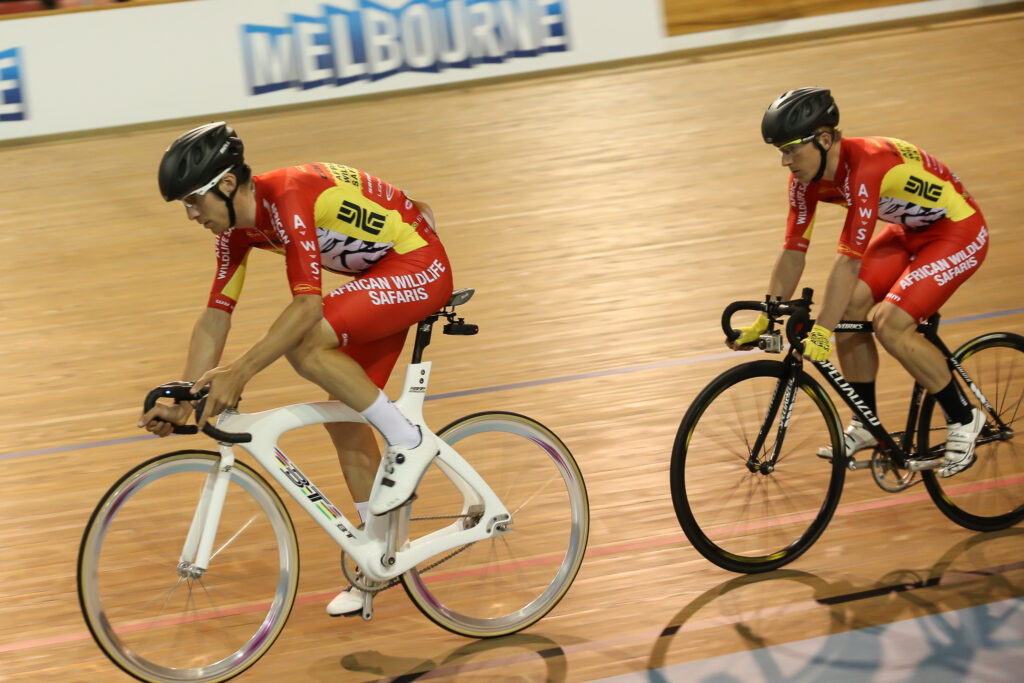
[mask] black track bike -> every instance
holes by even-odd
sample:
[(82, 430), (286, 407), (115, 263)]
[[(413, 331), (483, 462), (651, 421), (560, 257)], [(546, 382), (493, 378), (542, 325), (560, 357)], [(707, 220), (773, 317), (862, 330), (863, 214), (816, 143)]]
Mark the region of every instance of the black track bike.
[[(915, 383), (904, 429), (890, 433), (830, 361), (812, 362), (801, 356), (802, 340), (810, 328), (811, 289), (804, 289), (800, 299), (733, 302), (723, 311), (722, 328), (730, 341), (739, 337), (730, 320), (737, 311), (764, 311), (770, 325), (757, 344), (763, 351), (784, 352), (783, 335), (790, 349), (781, 360), (754, 360), (729, 369), (710, 382), (690, 405), (678, 430), (672, 455), (670, 478), (674, 508), (680, 524), (693, 546), (708, 560), (730, 571), (749, 573), (771, 571), (794, 561), (821, 536), (837, 508), (847, 470), (870, 468), (877, 485), (889, 492), (901, 491), (922, 480), (932, 500), (947, 517), (967, 529), (989, 531), (1007, 528), (1024, 519), (1024, 443), (1014, 435), (1024, 419), (1024, 336), (1007, 332), (983, 333), (951, 352), (938, 336), (939, 313), (918, 327), (918, 331), (942, 351), (952, 372), (988, 419), (977, 440), (975, 464), (949, 479), (937, 476), (944, 455), (945, 417), (932, 396)], [(879, 442), (867, 459), (857, 460), (845, 453), (841, 419), (824, 387), (804, 370), (812, 364)], [(836, 332), (871, 332), (871, 323), (842, 321)], [(826, 459), (816, 454), (823, 445), (838, 457)]]

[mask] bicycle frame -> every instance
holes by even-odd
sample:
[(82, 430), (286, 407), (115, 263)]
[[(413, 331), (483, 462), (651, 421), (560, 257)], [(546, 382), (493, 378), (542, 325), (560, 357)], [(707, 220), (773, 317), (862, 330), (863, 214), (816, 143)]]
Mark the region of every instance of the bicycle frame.
[[(414, 540), (408, 539), (409, 506), (404, 506), (383, 516), (370, 515), (363, 530), (346, 517), (277, 446), (277, 440), (285, 431), (328, 422), (366, 422), (359, 413), (338, 401), (329, 401), (293, 405), (255, 413), (222, 412), (212, 435), (219, 437), (220, 466), (207, 478), (179, 559), (178, 574), (196, 579), (205, 572), (216, 553), (213, 548), (234, 461), (233, 445), (242, 446), (358, 565), (369, 579), (388, 582), (428, 559), (453, 548), (509, 532), (513, 521), (510, 513), (488, 484), (460, 454), (439, 438), (440, 452), (432, 464), (437, 465), (464, 497), (463, 509), (454, 522)], [(472, 297), (472, 290), (462, 290), (454, 294), (449, 307), (418, 323), (412, 361), (407, 367), (403, 390), (395, 405), (411, 422), (428, 432), (422, 413), (432, 364), (421, 360), (423, 351), (430, 342), (433, 324), (441, 317), (446, 317), (445, 334), (476, 334), (476, 326), (455, 318), (454, 307)]]
[[(941, 446), (929, 453), (916, 453), (914, 443), (915, 431), (925, 393), (924, 387), (915, 381), (905, 428), (898, 443), (884, 427), (879, 419), (830, 361), (812, 362), (824, 379), (860, 419), (865, 428), (877, 439), (881, 449), (888, 455), (897, 468), (918, 471), (935, 467), (942, 462), (936, 458), (942, 453)], [(784, 417), (779, 426), (775, 450), (767, 468), (773, 467), (779, 454), (795, 395), (795, 380), (802, 367), (803, 357), (792, 351), (785, 358), (786, 372), (772, 396), (764, 422), (751, 453), (759, 453), (780, 406)], [(958, 376), (977, 398), (989, 415), (1002, 427), (1006, 428), (985, 396), (939, 337), (937, 332), (940, 314), (936, 313), (918, 327), (918, 331), (942, 353), (951, 372)], [(871, 321), (841, 321), (834, 332), (851, 332), (874, 333)], [(751, 459), (747, 468), (766, 468)], [(783, 395), (779, 390), (784, 382), (787, 388)], [(833, 405), (832, 412), (838, 417)]]

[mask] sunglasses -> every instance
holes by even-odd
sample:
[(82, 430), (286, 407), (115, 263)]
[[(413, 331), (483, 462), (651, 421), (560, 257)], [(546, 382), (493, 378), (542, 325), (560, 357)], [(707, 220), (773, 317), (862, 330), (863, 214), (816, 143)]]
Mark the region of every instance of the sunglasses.
[(816, 133), (810, 135), (803, 138), (799, 138), (786, 143), (781, 144), (776, 146), (780, 151), (787, 152), (786, 148), (799, 144), (803, 144), (811, 141), (816, 138), (818, 134)]
[(229, 167), (221, 172), (206, 184), (190, 193), (181, 200), (187, 209), (193, 209), (201, 197), (217, 185), (222, 178), (233, 168)]

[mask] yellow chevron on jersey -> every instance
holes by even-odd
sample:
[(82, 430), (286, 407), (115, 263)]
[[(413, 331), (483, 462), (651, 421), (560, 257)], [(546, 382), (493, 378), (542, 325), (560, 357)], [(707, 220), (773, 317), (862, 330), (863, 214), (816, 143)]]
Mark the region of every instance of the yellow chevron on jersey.
[[(247, 268), (248, 251), (238, 267), (230, 275), (227, 283), (220, 290), (223, 294), (235, 301), (239, 300), (240, 293), (243, 286)], [(219, 259), (222, 263), (224, 259)]]

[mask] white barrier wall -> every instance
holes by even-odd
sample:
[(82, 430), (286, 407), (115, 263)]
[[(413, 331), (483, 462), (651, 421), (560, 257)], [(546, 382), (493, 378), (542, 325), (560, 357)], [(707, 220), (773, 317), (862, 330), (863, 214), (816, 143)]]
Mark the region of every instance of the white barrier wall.
[(940, 0), (667, 38), (661, 0), (262, 0), (194, 0), (190, 2), (119, 7), (111, 10), (34, 16), (0, 21), (0, 141), (13, 139), (361, 95), (581, 65), (818, 29), (1009, 3), (1014, 0)]

